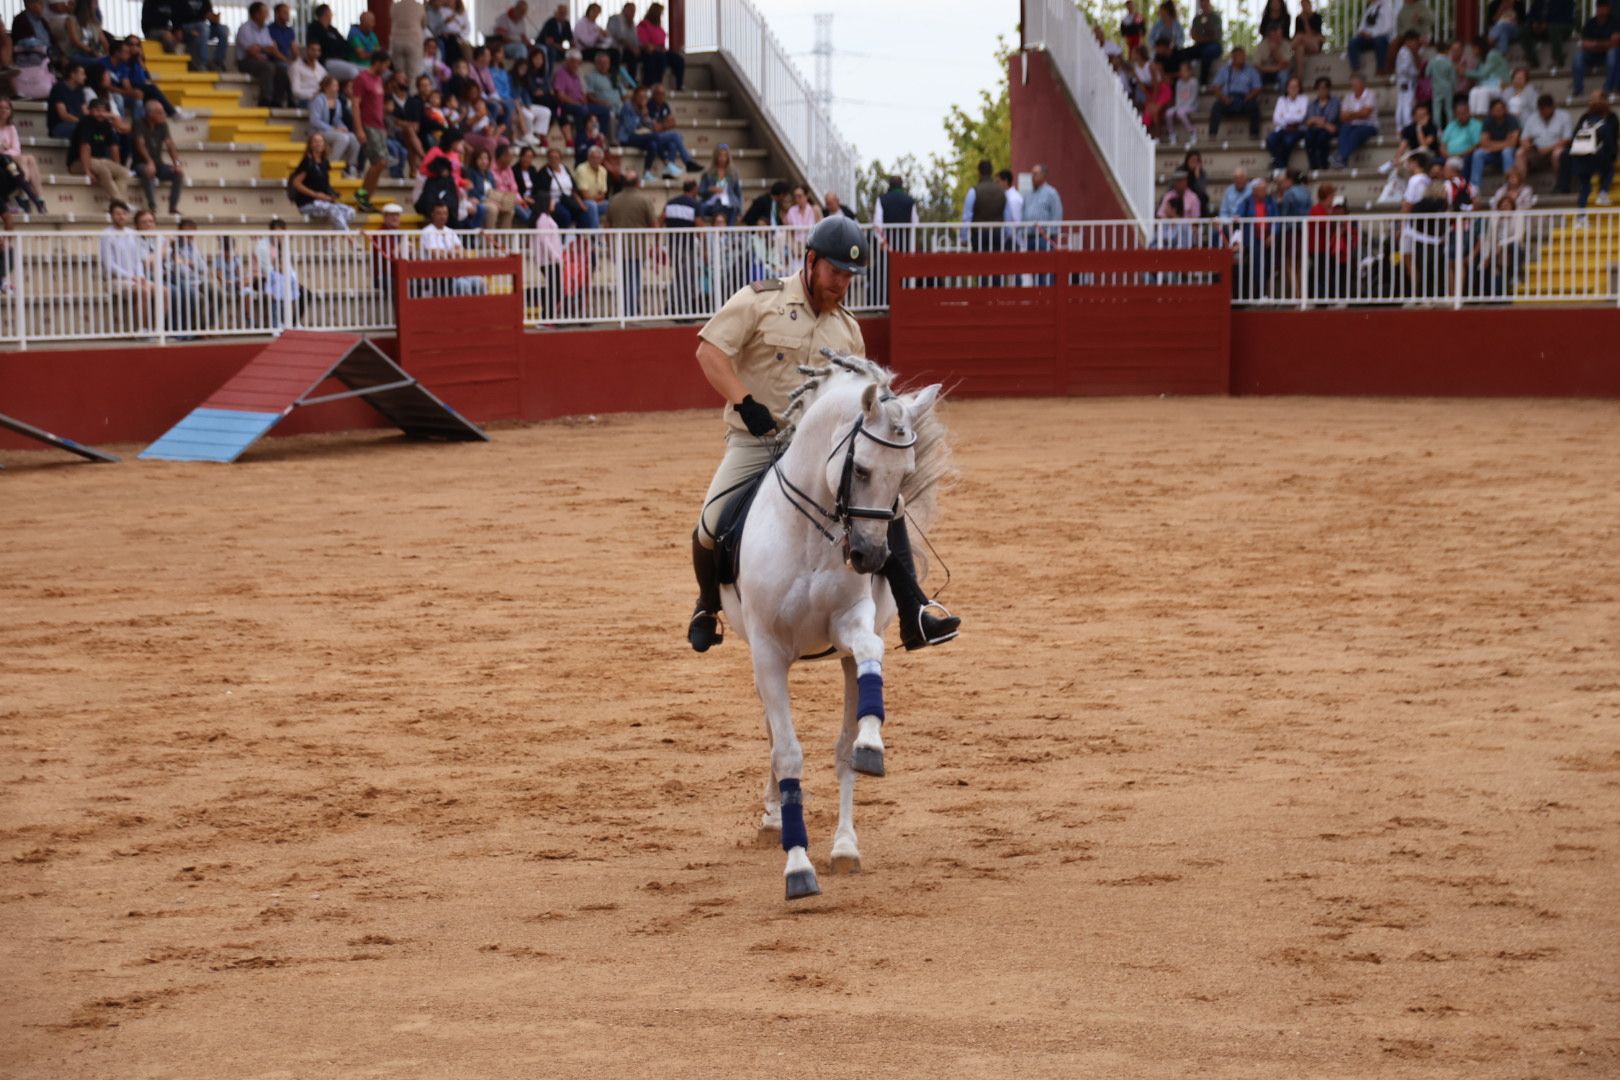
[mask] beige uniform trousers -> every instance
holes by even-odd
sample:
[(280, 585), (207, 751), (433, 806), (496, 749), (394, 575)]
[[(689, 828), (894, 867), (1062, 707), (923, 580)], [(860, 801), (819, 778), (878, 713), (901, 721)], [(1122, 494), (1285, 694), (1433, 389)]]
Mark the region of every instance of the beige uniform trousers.
[(703, 547), (713, 549), (721, 515), (732, 494), (765, 469), (771, 463), (773, 446), (762, 442), (748, 432), (728, 431), (726, 440), (727, 448), (705, 496), (696, 532)]

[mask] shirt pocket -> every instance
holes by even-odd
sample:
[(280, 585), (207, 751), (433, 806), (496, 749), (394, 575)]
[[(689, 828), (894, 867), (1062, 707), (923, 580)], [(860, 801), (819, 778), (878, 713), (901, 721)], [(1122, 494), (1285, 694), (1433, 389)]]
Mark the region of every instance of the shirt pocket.
[(761, 327), (761, 338), (769, 354), (766, 362), (772, 366), (780, 364), (791, 370), (798, 366), (810, 363), (810, 345), (812, 330), (808, 320), (802, 317), (795, 319), (796, 308), (789, 313), (775, 315)]

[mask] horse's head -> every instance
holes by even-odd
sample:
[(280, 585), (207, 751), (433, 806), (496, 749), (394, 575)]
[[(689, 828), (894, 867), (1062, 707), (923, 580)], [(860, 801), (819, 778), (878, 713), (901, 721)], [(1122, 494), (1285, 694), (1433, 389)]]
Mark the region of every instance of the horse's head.
[(828, 488), (835, 493), (838, 514), (846, 526), (849, 566), (860, 574), (880, 571), (888, 557), (888, 523), (905, 512), (900, 489), (916, 467), (917, 422), (934, 406), (941, 388), (937, 383), (912, 394), (895, 395), (881, 385), (869, 382), (860, 394), (858, 415), (847, 419), (832, 432), (825, 466)]

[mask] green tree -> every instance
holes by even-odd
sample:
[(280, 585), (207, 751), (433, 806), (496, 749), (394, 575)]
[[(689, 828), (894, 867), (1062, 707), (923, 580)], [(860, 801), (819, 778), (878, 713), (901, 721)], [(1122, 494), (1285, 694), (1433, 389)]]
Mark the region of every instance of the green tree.
[(955, 220), (958, 210), (953, 198), (953, 179), (949, 166), (939, 155), (932, 155), (927, 162), (919, 161), (914, 155), (906, 154), (886, 163), (880, 160), (872, 160), (859, 177), (857, 185), (857, 204), (861, 217), (870, 220), (877, 199), (888, 190), (888, 177), (898, 175), (909, 194), (916, 200), (919, 219), (924, 222), (939, 222)]
[(1014, 48), (998, 35), (995, 52), (999, 78), (994, 90), (980, 90), (979, 101), (971, 110), (952, 104), (944, 122), (945, 131), (951, 147), (945, 161), (950, 177), (950, 199), (953, 206), (960, 205), (967, 192), (977, 181), (977, 164), (987, 158), (997, 169), (1011, 167), (1011, 118), (1007, 72)]

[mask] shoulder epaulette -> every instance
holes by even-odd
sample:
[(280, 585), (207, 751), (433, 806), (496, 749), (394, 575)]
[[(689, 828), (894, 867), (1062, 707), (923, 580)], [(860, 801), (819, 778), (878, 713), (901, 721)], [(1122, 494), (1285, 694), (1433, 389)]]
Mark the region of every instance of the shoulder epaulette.
[(768, 278), (755, 281), (751, 286), (752, 290), (757, 293), (762, 293), (782, 290), (785, 286), (783, 280), (776, 278)]

